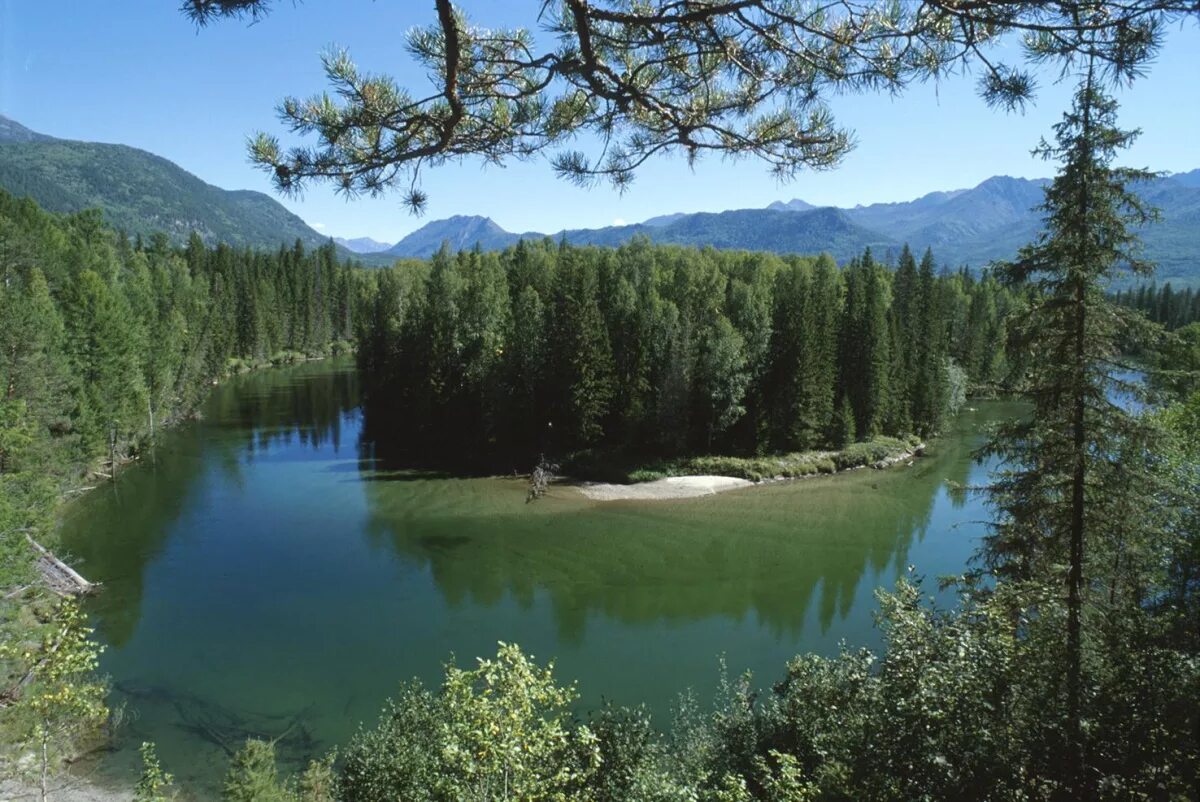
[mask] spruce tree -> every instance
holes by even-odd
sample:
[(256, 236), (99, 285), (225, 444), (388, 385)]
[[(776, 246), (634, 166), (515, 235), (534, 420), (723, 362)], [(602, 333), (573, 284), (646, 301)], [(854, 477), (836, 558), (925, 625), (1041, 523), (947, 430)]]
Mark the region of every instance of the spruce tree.
[(919, 270), (918, 287), (920, 313), (918, 323), (919, 328), (914, 357), (916, 379), (913, 392), (914, 402), (914, 424), (918, 435), (927, 436), (937, 432), (941, 426), (948, 392), (948, 379), (946, 369), (946, 328), (941, 294), (934, 271), (934, 259), (931, 251), (927, 250), (922, 259)]
[(889, 413), (889, 429), (894, 433), (905, 433), (911, 431), (913, 424), (913, 386), (915, 382), (915, 350), (917, 330), (917, 311), (916, 307), (918, 286), (917, 264), (907, 243), (902, 249), (892, 283), (892, 300), (889, 313), (889, 321), (892, 339), (890, 383), (892, 395)]

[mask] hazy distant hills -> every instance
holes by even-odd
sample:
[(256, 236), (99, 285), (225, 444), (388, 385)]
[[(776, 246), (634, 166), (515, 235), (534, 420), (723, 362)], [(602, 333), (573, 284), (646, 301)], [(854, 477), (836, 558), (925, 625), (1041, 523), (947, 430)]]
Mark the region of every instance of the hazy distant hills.
[(164, 231), (177, 242), (183, 242), (194, 229), (208, 243), (225, 242), (239, 246), (273, 248), (299, 240), (314, 248), (328, 240), (267, 194), (248, 190), (228, 191), (209, 184), (162, 157), (127, 146), (58, 139), (34, 132), (0, 115), (0, 186), (16, 195), (30, 197), (45, 208), (60, 213), (99, 207), (112, 225), (133, 235)]

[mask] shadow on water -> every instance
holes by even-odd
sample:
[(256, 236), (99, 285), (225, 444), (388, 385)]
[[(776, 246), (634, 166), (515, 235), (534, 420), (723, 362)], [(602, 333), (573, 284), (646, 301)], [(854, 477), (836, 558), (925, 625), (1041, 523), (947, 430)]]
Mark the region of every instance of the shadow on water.
[(892, 584), (912, 564), (929, 577), (961, 571), (986, 514), (975, 497), (952, 498), (947, 484), (977, 481), (984, 471), (970, 459), (987, 421), (1012, 414), (1013, 407), (993, 404), (959, 418), (958, 427), (912, 467), (769, 485), (688, 501), (596, 503), (561, 485), (535, 504), (525, 504), (526, 482), (503, 478), (455, 478), (450, 471), (398, 465), (365, 438), (357, 380), (348, 359), (249, 374), (216, 389), (200, 420), (170, 432), (148, 461), (125, 471), (118, 482), (73, 504), (64, 521), (63, 539), (88, 576), (105, 584), (88, 609), (107, 650), (101, 663), (130, 714), (106, 770), (127, 779), (137, 770), (136, 745), (154, 739), (165, 764), (181, 781), (212, 793), (227, 765), (228, 752), (247, 737), (276, 738), (288, 770), (350, 738), (360, 721), (371, 721), (398, 681), (414, 676), (435, 685), (450, 654), (465, 660), (494, 651), (496, 640), (515, 641), (541, 659), (556, 658), (558, 675), (579, 682), (584, 710), (606, 698), (622, 703), (644, 702), (664, 714), (677, 693), (691, 685), (702, 698), (716, 689), (718, 655), (726, 653), (731, 671), (749, 669), (769, 683), (797, 651), (834, 652), (840, 642), (874, 645), (874, 589)]

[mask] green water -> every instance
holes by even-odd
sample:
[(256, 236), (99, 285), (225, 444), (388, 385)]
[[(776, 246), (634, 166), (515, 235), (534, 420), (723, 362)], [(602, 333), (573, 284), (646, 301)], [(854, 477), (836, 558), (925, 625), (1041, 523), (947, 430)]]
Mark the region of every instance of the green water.
[(518, 479), (457, 479), (382, 468), (363, 439), (357, 384), (350, 362), (334, 361), (252, 374), (216, 389), (201, 421), (172, 430), (152, 457), (70, 507), (64, 526), (65, 545), (86, 576), (105, 585), (88, 609), (106, 650), (101, 661), (124, 711), (117, 750), (99, 766), (103, 775), (128, 778), (136, 772), (136, 744), (153, 739), (167, 768), (202, 795), (214, 789), (238, 740), (252, 734), (278, 738), (287, 769), (348, 739), (361, 721), (373, 721), (384, 698), (408, 677), (436, 683), (444, 661), (494, 653), (497, 640), (516, 642), (541, 659), (554, 659), (561, 678), (579, 681), (581, 716), (604, 700), (648, 704), (663, 724), (680, 691), (691, 687), (701, 699), (712, 698), (723, 653), (732, 672), (750, 669), (764, 686), (781, 676), (786, 659), (801, 651), (834, 652), (840, 643), (875, 645), (873, 592), (912, 567), (930, 579), (962, 570), (987, 515), (979, 500), (950, 490), (951, 483), (979, 482), (986, 471), (969, 458), (987, 422), (1015, 413), (1011, 405), (990, 403), (963, 414), (927, 457), (910, 467), (755, 487), (697, 500), (591, 503), (571, 488), (557, 487), (536, 504), (524, 504), (526, 484)]

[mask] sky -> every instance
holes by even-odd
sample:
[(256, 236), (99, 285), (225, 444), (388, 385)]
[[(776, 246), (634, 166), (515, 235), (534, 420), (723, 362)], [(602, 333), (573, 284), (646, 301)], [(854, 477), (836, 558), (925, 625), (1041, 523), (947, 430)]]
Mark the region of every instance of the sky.
[[(34, 130), (61, 138), (128, 144), (161, 155), (218, 187), (272, 192), (268, 176), (248, 164), (245, 142), (257, 130), (283, 134), (273, 109), (285, 95), (307, 96), (325, 88), (318, 55), (331, 46), (345, 46), (363, 70), (393, 74), (403, 87), (427, 89), (429, 80), (403, 49), (405, 32), (435, 20), (432, 0), (285, 0), (262, 22), (227, 21), (199, 30), (178, 11), (178, 0), (0, 0), (0, 113)], [(604, 185), (585, 190), (557, 178), (544, 159), (498, 168), (468, 161), (426, 172), (422, 185), (430, 198), (424, 218), (406, 211), (399, 192), (380, 198), (345, 199), (324, 186), (311, 186), (300, 199), (277, 199), (324, 234), (394, 242), (429, 221), (457, 214), (487, 215), (508, 231), (554, 231), (637, 222), (659, 214), (763, 207), (776, 200), (801, 198), (812, 204), (840, 206), (910, 200), (929, 192), (970, 187), (993, 175), (1044, 177), (1054, 169), (1029, 154), (1066, 108), (1072, 87), (1043, 74), (1037, 104), (1020, 115), (989, 109), (975, 94), (975, 77), (967, 74), (909, 88), (902, 96), (861, 95), (833, 99), (835, 118), (855, 132), (857, 146), (834, 171), (805, 173), (782, 185), (760, 163), (707, 158), (690, 169), (681, 157), (661, 158), (644, 167), (624, 195)], [(1192, 23), (1170, 30), (1166, 46), (1146, 77), (1120, 93), (1123, 126), (1143, 128), (1143, 136), (1123, 160), (1128, 164), (1175, 172), (1200, 168), (1200, 29)], [(471, 20), (482, 25), (531, 26), (541, 0), (462, 2)]]

